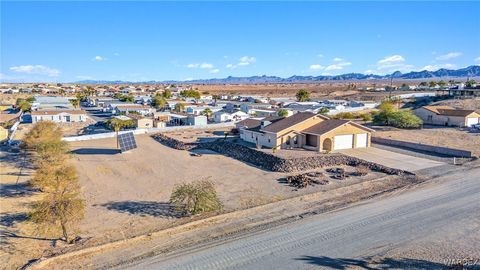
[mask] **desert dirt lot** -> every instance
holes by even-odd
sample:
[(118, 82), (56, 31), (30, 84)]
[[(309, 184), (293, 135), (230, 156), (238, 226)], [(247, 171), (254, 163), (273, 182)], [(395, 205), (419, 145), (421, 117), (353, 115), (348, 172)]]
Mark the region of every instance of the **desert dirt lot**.
[(140, 231), (147, 231), (168, 225), (176, 220), (168, 214), (168, 201), (175, 184), (203, 179), (208, 179), (214, 182), (220, 197), (227, 211), (263, 203), (275, 201), (306, 193), (329, 189), (357, 182), (380, 177), (381, 173), (371, 173), (363, 178), (351, 179), (345, 181), (333, 180), (327, 186), (317, 186), (298, 191), (279, 182), (286, 174), (265, 171), (233, 159), (208, 151), (202, 151), (203, 155), (199, 157), (190, 156), (190, 152), (172, 149), (162, 145), (146, 135), (136, 136), (139, 148), (123, 154), (102, 154), (103, 148), (115, 148), (115, 139), (111, 139), (77, 142), (72, 143), (72, 150), (100, 149), (97, 154), (92, 150), (87, 155), (77, 154), (74, 159), (84, 191), (88, 206), (86, 219), (89, 222), (83, 225), (83, 230), (92, 233), (94, 237), (112, 237), (123, 229), (125, 234), (132, 234), (132, 225)]
[[(9, 192), (15, 194), (0, 197), (2, 222), (2, 252), (0, 256), (1, 265), (8, 265), (7, 269), (16, 269), (31, 259), (84, 246), (91, 246), (144, 234), (181, 224), (204, 217), (200, 216), (178, 218), (171, 210), (168, 200), (175, 184), (207, 178), (215, 183), (220, 198), (224, 204), (226, 212), (276, 201), (305, 194), (336, 189), (380, 178), (386, 175), (376, 172), (371, 172), (366, 176), (352, 176), (343, 181), (330, 178), (324, 169), (315, 171), (323, 172), (330, 183), (326, 185), (310, 186), (304, 189), (296, 190), (281, 181), (286, 174), (269, 172), (213, 152), (203, 151), (202, 157), (194, 157), (187, 151), (175, 150), (160, 144), (148, 135), (136, 136), (138, 148), (120, 155), (115, 149), (117, 141), (113, 138), (70, 143), (73, 154), (71, 160), (76, 166), (87, 207), (85, 220), (79, 225), (80, 233), (83, 239), (79, 246), (67, 247), (60, 242), (50, 239), (40, 240), (31, 238), (34, 234), (31, 223), (25, 222), (29, 204), (41, 196), (41, 193), (28, 190), (27, 182), (32, 176), (32, 169), (19, 171), (21, 166), (32, 162), (22, 163), (20, 154), (9, 153), (7, 158), (2, 159), (2, 192)], [(353, 167), (343, 167), (348, 171), (354, 171)], [(18, 175), (22, 176), (16, 185)]]
[(404, 130), (392, 128), (388, 130), (375, 132), (373, 136), (383, 138), (418, 143), (461, 149), (471, 151), (476, 155), (480, 155), (480, 132), (476, 132), (468, 129), (447, 127), (430, 126), (426, 126), (422, 129)]
[[(370, 101), (379, 101), (388, 96), (390, 93), (383, 91), (370, 91), (358, 90), (359, 87), (365, 86), (372, 87), (375, 83), (356, 82), (352, 83), (338, 82), (324, 82), (322, 83), (302, 83), (280, 84), (251, 84), (229, 85), (194, 85), (193, 88), (197, 89), (201, 92), (207, 92), (211, 94), (249, 95), (260, 95), (266, 97), (294, 97), (296, 92), (300, 89), (305, 89), (310, 92), (312, 98), (325, 98), (332, 99), (336, 98), (343, 99), (352, 99)], [(411, 93), (411, 91), (396, 91), (395, 94), (400, 94)], [(379, 86), (383, 84), (381, 83), (376, 85)], [(352, 85), (356, 86), (357, 88), (352, 87)]]

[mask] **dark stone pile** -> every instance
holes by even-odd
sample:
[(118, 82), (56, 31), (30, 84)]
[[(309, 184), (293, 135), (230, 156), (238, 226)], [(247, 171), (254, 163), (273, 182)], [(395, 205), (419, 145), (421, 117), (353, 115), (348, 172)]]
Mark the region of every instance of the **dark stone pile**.
[(169, 147), (179, 150), (189, 150), (194, 149), (198, 145), (190, 143), (185, 143), (183, 142), (167, 136), (163, 134), (159, 133), (156, 134), (152, 135), (152, 139), (153, 138), (162, 144)]
[(316, 172), (313, 172), (309, 173), (305, 173), (286, 177), (286, 182), (291, 186), (297, 188), (305, 188), (310, 185), (318, 184), (321, 185), (325, 185), (329, 183), (329, 181), (328, 180), (323, 178), (323, 174), (321, 173)]
[(284, 160), (278, 157), (258, 150), (234, 143), (222, 140), (217, 140), (217, 141), (200, 144), (199, 147), (211, 150), (219, 153), (236, 159), (245, 162), (249, 163), (267, 170), (274, 171), (278, 171), (275, 169), (275, 165), (280, 163)]
[(405, 171), (391, 168), (375, 163), (344, 155), (340, 154), (332, 154), (330, 155), (322, 155), (307, 157), (288, 159), (282, 159), (281, 162), (274, 164), (272, 171), (286, 172), (299, 171), (309, 170), (319, 168), (336, 166), (345, 165), (356, 167), (361, 165), (366, 167), (372, 171), (377, 171), (392, 175), (400, 175), (406, 173)]

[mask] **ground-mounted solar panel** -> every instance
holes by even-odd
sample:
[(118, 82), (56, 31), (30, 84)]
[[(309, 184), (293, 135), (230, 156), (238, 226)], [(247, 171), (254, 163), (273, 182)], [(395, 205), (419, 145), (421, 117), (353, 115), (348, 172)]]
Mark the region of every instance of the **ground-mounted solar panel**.
[(137, 148), (136, 142), (134, 137), (134, 133), (133, 132), (129, 132), (127, 133), (119, 134), (118, 137), (119, 144), (121, 152), (129, 151), (129, 150)]

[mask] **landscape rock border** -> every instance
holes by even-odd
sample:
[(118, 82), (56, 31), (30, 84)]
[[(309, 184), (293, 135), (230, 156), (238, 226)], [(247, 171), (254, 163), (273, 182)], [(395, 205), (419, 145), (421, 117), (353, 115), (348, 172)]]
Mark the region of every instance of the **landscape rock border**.
[(157, 141), (169, 147), (180, 150), (207, 149), (244, 162), (252, 164), (263, 169), (275, 172), (295, 172), (327, 167), (345, 165), (355, 167), (361, 165), (366, 167), (370, 170), (385, 173), (391, 175), (413, 174), (413, 173), (398, 169), (392, 168), (379, 164), (367, 161), (357, 158), (341, 154), (326, 154), (314, 156), (294, 158), (284, 158), (229, 141), (221, 139), (212, 142), (196, 143), (185, 143), (179, 140), (170, 137), (164, 134), (159, 133), (151, 136)]

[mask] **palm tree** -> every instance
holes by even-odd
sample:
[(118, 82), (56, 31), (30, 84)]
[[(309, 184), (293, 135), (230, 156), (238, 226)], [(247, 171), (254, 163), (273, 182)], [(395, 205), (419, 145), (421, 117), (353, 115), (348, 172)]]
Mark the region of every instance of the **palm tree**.
[(124, 127), (124, 121), (121, 120), (117, 118), (113, 118), (109, 120), (109, 123), (112, 129), (116, 132), (117, 144), (117, 150), (119, 147), (118, 134), (122, 127)]
[(78, 99), (74, 99), (70, 100), (71, 103), (75, 109), (79, 107), (80, 103), (80, 100)]
[(202, 115), (203, 115), (207, 116), (207, 120), (209, 120), (212, 114), (212, 110), (209, 108), (207, 108), (202, 111)]

